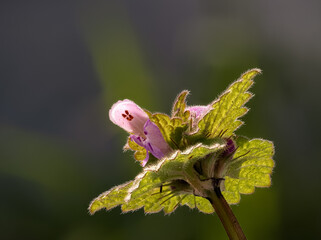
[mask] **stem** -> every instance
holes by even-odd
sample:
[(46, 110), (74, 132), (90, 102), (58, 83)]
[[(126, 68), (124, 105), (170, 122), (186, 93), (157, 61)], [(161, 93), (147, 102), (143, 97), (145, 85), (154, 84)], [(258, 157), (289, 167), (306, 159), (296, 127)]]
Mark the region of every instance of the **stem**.
[(246, 238), (236, 218), (221, 192), (218, 182), (213, 179), (213, 181), (214, 191), (208, 191), (208, 198), (220, 219), (230, 240), (246, 240)]

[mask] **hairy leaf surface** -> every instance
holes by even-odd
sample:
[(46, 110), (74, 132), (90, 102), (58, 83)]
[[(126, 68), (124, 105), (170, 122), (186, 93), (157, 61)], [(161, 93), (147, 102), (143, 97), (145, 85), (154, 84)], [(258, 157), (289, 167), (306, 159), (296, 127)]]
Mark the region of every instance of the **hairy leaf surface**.
[(274, 147), (272, 142), (260, 139), (255, 139), (249, 140), (243, 137), (239, 137), (236, 141), (238, 148), (233, 159), (229, 164), (225, 179), (225, 189), (223, 194), (229, 204), (237, 204), (240, 200), (240, 194), (252, 194), (256, 187), (269, 187), (271, 184), (271, 174), (274, 167), (274, 162), (272, 158), (274, 154)]

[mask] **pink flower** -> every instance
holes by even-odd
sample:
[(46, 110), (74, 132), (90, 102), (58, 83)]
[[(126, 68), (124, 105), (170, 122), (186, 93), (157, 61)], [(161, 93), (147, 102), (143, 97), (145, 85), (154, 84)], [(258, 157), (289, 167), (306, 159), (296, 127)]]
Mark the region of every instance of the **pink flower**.
[(151, 122), (146, 112), (131, 100), (125, 99), (125, 100), (116, 102), (112, 107), (109, 112), (109, 117), (111, 121), (115, 124), (119, 126), (131, 134), (130, 137), (134, 142), (141, 146), (145, 148), (147, 152), (146, 158), (143, 160), (142, 164), (143, 168), (149, 160), (149, 152), (156, 158), (160, 159), (169, 154), (172, 150), (164, 139), (157, 125)]
[(201, 119), (206, 115), (211, 108), (210, 106), (188, 106), (190, 107), (186, 107), (185, 111), (186, 110), (190, 111), (190, 117), (192, 120), (192, 128), (194, 129), (197, 125), (200, 120)]

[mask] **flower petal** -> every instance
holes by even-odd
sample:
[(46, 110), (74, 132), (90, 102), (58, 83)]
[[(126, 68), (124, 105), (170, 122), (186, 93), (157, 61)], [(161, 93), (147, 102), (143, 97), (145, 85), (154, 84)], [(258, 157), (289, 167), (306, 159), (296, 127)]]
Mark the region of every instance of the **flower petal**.
[(168, 144), (164, 139), (164, 138), (160, 130), (156, 124), (149, 120), (145, 123), (144, 128), (144, 133), (146, 137), (146, 142), (148, 142), (148, 146), (147, 146), (149, 150), (156, 158), (160, 159), (169, 154), (172, 150)]
[(130, 136), (130, 137), (132, 141), (134, 141), (136, 143), (140, 146), (144, 147), (146, 150), (146, 157), (141, 163), (142, 166), (144, 167), (148, 161), (149, 159), (149, 152), (146, 146), (146, 142), (145, 142), (146, 140), (139, 136), (133, 135)]
[(190, 111), (192, 117), (193, 117), (197, 120), (198, 120), (203, 117), (207, 113), (210, 108), (209, 106), (190, 106), (186, 108), (186, 110)]
[(189, 111), (190, 111), (190, 118), (192, 121), (192, 129), (194, 129), (196, 128), (198, 123), (208, 112), (211, 108), (210, 106), (190, 106), (185, 109)]
[(133, 134), (141, 136), (144, 136), (143, 131), (144, 125), (149, 118), (145, 111), (132, 101), (127, 99), (123, 100), (115, 103), (112, 107), (109, 112), (109, 117), (112, 122), (127, 131)]
[(130, 138), (136, 143), (141, 146), (145, 148), (147, 152), (147, 154), (146, 158), (142, 161), (142, 166), (146, 166), (145, 165), (149, 159), (149, 153), (151, 153), (155, 158), (160, 159), (169, 154), (172, 150), (164, 139), (157, 125), (152, 122), (149, 120), (147, 120), (144, 126), (144, 137), (142, 137), (135, 135), (131, 135)]
[(144, 147), (146, 150), (146, 157), (141, 163), (142, 166), (144, 167), (148, 161), (149, 160), (150, 144), (146, 141), (147, 140), (140, 137), (141, 136), (131, 135), (130, 137), (132, 141), (133, 141), (139, 145), (140, 146)]

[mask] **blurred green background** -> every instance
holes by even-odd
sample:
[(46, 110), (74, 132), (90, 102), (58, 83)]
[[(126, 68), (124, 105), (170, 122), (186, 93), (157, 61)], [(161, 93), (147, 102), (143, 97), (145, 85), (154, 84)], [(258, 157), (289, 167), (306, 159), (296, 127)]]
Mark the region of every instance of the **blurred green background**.
[(133, 178), (140, 170), (139, 164), (133, 161), (132, 153), (122, 151), (127, 134), (108, 120), (108, 110), (116, 100), (129, 98), (148, 110), (169, 113), (174, 99), (181, 90), (190, 89), (192, 94), (188, 99), (189, 104), (207, 104), (215, 98), (234, 80), (248, 69), (255, 67), (263, 69), (263, 75), (258, 76), (253, 91), (256, 96), (247, 105), (252, 109), (243, 119), (246, 123), (237, 133), (253, 138), (260, 137), (274, 141), (276, 147), (275, 168), (272, 187), (268, 189), (257, 189), (254, 195), (245, 196), (233, 209), (249, 239), (320, 239), (321, 233), (321, 161), (317, 154), (320, 144), (320, 123), (321, 29), (321, 2), (316, 0), (300, 1), (260, 1), (165, 0), (159, 1), (137, 0), (115, 0), (15, 1), (3, 0), (0, 4), (0, 83), (0, 184), (1, 188), (0, 217), (0, 239), (138, 239), (142, 240), (175, 239), (180, 240), (207, 239), (228, 239), (216, 215), (207, 215), (182, 207), (168, 217), (161, 213), (145, 216), (142, 210), (122, 215), (118, 207), (109, 212), (101, 211), (90, 217), (87, 210), (90, 201), (104, 191)]

